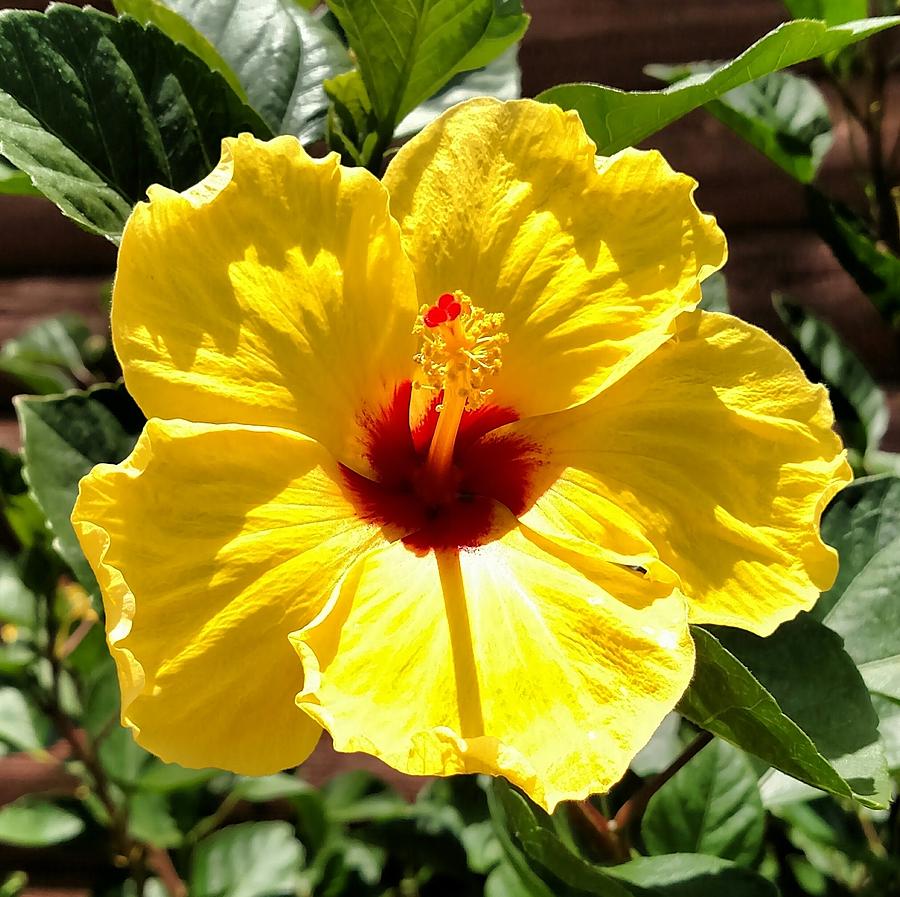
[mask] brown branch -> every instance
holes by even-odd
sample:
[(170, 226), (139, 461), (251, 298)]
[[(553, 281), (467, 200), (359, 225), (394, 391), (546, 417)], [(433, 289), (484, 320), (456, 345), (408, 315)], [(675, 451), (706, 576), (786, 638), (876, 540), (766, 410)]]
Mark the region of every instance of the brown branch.
[(647, 806), (654, 794), (706, 746), (715, 738), (711, 733), (705, 731), (700, 733), (666, 769), (650, 779), (627, 801), (621, 807), (614, 818), (609, 823), (610, 830), (623, 838), (627, 838), (627, 830), (634, 824), (640, 821)]
[(618, 835), (610, 829), (609, 820), (587, 799), (579, 801), (574, 804), (583, 819), (591, 830), (601, 855), (616, 863), (624, 862), (630, 857), (626, 846)]
[(154, 848), (149, 851), (147, 858), (147, 863), (151, 870), (155, 872), (168, 893), (173, 897), (187, 897), (187, 887), (176, 871), (170, 855), (165, 849)]
[[(115, 800), (111, 783), (99, 758), (96, 743), (85, 730), (79, 728), (63, 709), (60, 692), (64, 658), (67, 654), (65, 647), (58, 653), (54, 648), (58, 635), (58, 627), (51, 608), (49, 609), (46, 624), (48, 638), (46, 656), (51, 668), (51, 682), (49, 694), (40, 693), (40, 705), (70, 747), (71, 755), (83, 765), (93, 785), (91, 789), (102, 805), (109, 818), (109, 826), (114, 854), (113, 861), (128, 867), (139, 897), (143, 895), (148, 869), (152, 866), (171, 897), (186, 897), (186, 889), (166, 851), (153, 848), (132, 837), (128, 830), (127, 808)], [(66, 645), (77, 636), (74, 648), (90, 627), (84, 627), (85, 620), (67, 641)]]

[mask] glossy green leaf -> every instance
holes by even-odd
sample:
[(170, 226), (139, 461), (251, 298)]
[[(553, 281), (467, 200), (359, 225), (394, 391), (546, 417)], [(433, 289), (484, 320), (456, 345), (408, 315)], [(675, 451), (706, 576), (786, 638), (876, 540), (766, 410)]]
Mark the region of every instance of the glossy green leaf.
[[(694, 679), (677, 708), (689, 720), (791, 776), (822, 790), (844, 797), (851, 797), (851, 788), (817, 748), (809, 736), (779, 705), (777, 700), (737, 657), (726, 648), (715, 636), (695, 626), (692, 630), (697, 651), (697, 663)], [(809, 684), (810, 688), (819, 680), (815, 676)]]
[(900, 769), (900, 702), (891, 698), (877, 694), (872, 694), (872, 703), (879, 717), (879, 729), (884, 747), (889, 770), (896, 776)]
[(85, 363), (94, 360), (94, 350), (90, 347), (94, 341), (90, 330), (83, 318), (75, 314), (68, 313), (45, 319), (24, 330), (15, 338), (6, 342), (3, 347), (2, 355), (27, 359), (52, 364), (67, 370), (78, 379), (90, 379)]
[(629, 884), (640, 897), (699, 897), (703, 895), (726, 895), (730, 897), (778, 897), (776, 886), (759, 875), (719, 858), (697, 854), (673, 854), (668, 856), (639, 857), (627, 863), (609, 868), (609, 874)]
[(900, 700), (900, 477), (883, 476), (856, 481), (838, 496), (826, 515), (822, 534), (838, 551), (842, 559), (840, 580), (822, 597), (813, 614), (842, 637), (845, 649), (857, 664), (870, 691)]
[(69, 841), (81, 834), (85, 826), (81, 818), (66, 809), (47, 802), (35, 801), (31, 802), (18, 802), (0, 808), (0, 843), (22, 847), (46, 847)]
[[(780, 297), (775, 297), (773, 301), (779, 315), (811, 364), (820, 377), (833, 393), (838, 393), (848, 404), (855, 421), (840, 420), (848, 445), (856, 445), (863, 455), (877, 449), (888, 425), (889, 413), (884, 394), (860, 360), (832, 328), (809, 311)], [(859, 431), (859, 436), (854, 431), (854, 423)]]
[(19, 897), (23, 894), (28, 882), (28, 874), (22, 871), (17, 871), (7, 875), (0, 882), (0, 897)]
[(138, 791), (128, 799), (128, 830), (130, 835), (137, 840), (157, 848), (167, 849), (177, 847), (183, 842), (183, 836), (171, 812), (165, 795), (158, 793)]
[(189, 883), (190, 897), (277, 897), (281, 895), (294, 895), (297, 891), (304, 852), (290, 825), (284, 822), (251, 822), (227, 827), (207, 837), (195, 848)]
[(37, 751), (46, 747), (51, 735), (51, 727), (49, 722), (30, 702), (22, 692), (12, 687), (0, 687), (0, 741), (4, 742), (17, 751)]
[(77, 496), (78, 482), (99, 462), (119, 462), (129, 453), (143, 425), (143, 416), (123, 386), (104, 386), (56, 397), (34, 398), (18, 397), (15, 404), (22, 432), (26, 476), (32, 493), (46, 516), (54, 536), (54, 545), (80, 581), (90, 591), (97, 591), (96, 582), (79, 546), (69, 519)]
[(167, 763), (155, 759), (144, 767), (137, 781), (137, 785), (141, 791), (155, 792), (166, 794), (193, 789), (202, 785), (221, 774), (219, 770), (209, 769), (189, 769), (173, 763)]
[(7, 164), (0, 160), (0, 195), (25, 196), (41, 196), (40, 192), (34, 187), (29, 176), (23, 172)]
[(784, 4), (795, 19), (824, 19), (830, 26), (865, 18), (868, 14), (868, 0), (784, 0)]
[(702, 283), (701, 288), (702, 296), (698, 307), (704, 311), (729, 314), (731, 310), (728, 297), (728, 290), (726, 278), (722, 272), (715, 272)]
[(205, 62), (210, 69), (222, 75), (236, 95), (244, 102), (248, 102), (247, 95), (236, 75), (208, 39), (195, 28), (186, 19), (170, 8), (161, 0), (113, 0), (114, 7), (119, 15), (128, 15), (145, 26), (152, 25)]
[(86, 366), (84, 357), (91, 340), (91, 333), (83, 319), (76, 315), (68, 314), (43, 320), (25, 330), (18, 336), (5, 342), (0, 352), (0, 371), (19, 379), (28, 391), (39, 394), (50, 394), (64, 391), (77, 385), (90, 383), (93, 378)]
[(262, 803), (282, 799), (289, 799), (305, 795), (314, 789), (307, 783), (296, 776), (285, 773), (278, 773), (273, 775), (257, 777), (238, 777), (231, 789), (230, 793), (236, 798), (256, 803)]
[(325, 82), (324, 88), (331, 104), (327, 115), (325, 137), (329, 148), (339, 153), (344, 163), (349, 165), (366, 166), (378, 148), (378, 124), (363, 83), (358, 71), (354, 70), (339, 75)]
[(102, 740), (98, 749), (99, 757), (109, 778), (124, 788), (132, 789), (139, 780), (143, 771), (151, 760), (151, 756), (135, 741), (131, 729), (116, 725)]
[(0, 10), (0, 153), (32, 178), (35, 186), (67, 215), (88, 229), (117, 240), (134, 203), (144, 198), (146, 187), (156, 182), (181, 190), (203, 178), (219, 160), (221, 138), (247, 130), (265, 138), (272, 133), (256, 113), (243, 104), (220, 75), (209, 70), (205, 63), (154, 27), (144, 28), (132, 18), (117, 19), (94, 10), (57, 4), (46, 13), (17, 10)]
[(22, 459), (20, 453), (12, 453), (0, 446), (0, 509), (13, 536), (24, 549), (30, 548), (37, 542), (46, 541), (47, 529), (46, 520), (42, 512), (28, 491), (27, 486), (22, 475)]
[(393, 136), (397, 139), (405, 139), (421, 131), (428, 123), (453, 106), (468, 99), (481, 96), (494, 97), (501, 100), (512, 100), (521, 96), (521, 72), (518, 62), (518, 45), (509, 48), (484, 68), (456, 75), (437, 93), (410, 112), (398, 125)]
[(693, 76), (660, 91), (628, 92), (593, 84), (569, 84), (555, 87), (541, 93), (537, 99), (578, 111), (590, 136), (597, 144), (599, 154), (608, 155), (638, 143), (689, 112), (718, 98), (740, 86), (770, 73), (842, 48), (900, 23), (900, 17), (882, 17), (831, 27), (821, 22), (797, 21), (780, 25), (738, 57), (707, 74)]
[(346, 50), (337, 36), (316, 17), (291, 0), (205, 0), (201, 3), (194, 0), (161, 0), (164, 4), (187, 20), (211, 42), (230, 66), (246, 92), (250, 105), (260, 114), (274, 133), (295, 135), (304, 143), (322, 137), (327, 103), (322, 87), (322, 82), (350, 68), (351, 63)]
[[(884, 751), (879, 739), (878, 720), (861, 675), (836, 634), (805, 613), (783, 625), (766, 640), (739, 630), (716, 630), (725, 646), (747, 666), (755, 677), (774, 697), (785, 714), (800, 726), (853, 791), (855, 797), (867, 806), (882, 807), (889, 803), (891, 792)], [(764, 799), (775, 802), (788, 784), (771, 775), (762, 785)]]
[(389, 139), (398, 123), (415, 108), (438, 92), (454, 75), (485, 66), (522, 37), (529, 22), (519, 0), (334, 0), (329, 0), (329, 7), (340, 23), (354, 52), (370, 103), (382, 132)]
[(37, 601), (36, 596), (24, 583), (16, 560), (0, 548), (0, 625), (9, 623), (30, 629), (35, 627)]
[(501, 778), (494, 778), (491, 785), (490, 798), (491, 811), (497, 833), (508, 859), (519, 877), (534, 897), (564, 897), (576, 893), (601, 894), (605, 897), (633, 897), (630, 889), (613, 878), (609, 869), (592, 864), (571, 850), (559, 837), (549, 816)]
[(678, 756), (685, 747), (685, 741), (681, 736), (682, 721), (680, 716), (673, 711), (665, 717), (656, 730), (650, 740), (633, 759), (629, 767), (635, 774), (643, 778), (657, 774), (670, 765)]
[(38, 659), (34, 649), (19, 640), (10, 643), (0, 642), (0, 677), (19, 678), (34, 666)]
[[(774, 72), (728, 92), (721, 99), (709, 101), (704, 108), (789, 174), (803, 183), (811, 183), (832, 142), (831, 122), (827, 104), (821, 91), (811, 79), (785, 72)], [(668, 83), (676, 83), (690, 76), (708, 74), (716, 69), (715, 63), (696, 63), (682, 66), (651, 65), (646, 68), (647, 73)]]
[(832, 501), (822, 519), (821, 532), (823, 540), (839, 550), (840, 564), (836, 580), (831, 589), (823, 593), (811, 613), (817, 619), (822, 619), (876, 554), (900, 536), (900, 478), (888, 474), (856, 479), (841, 491)]
[(508, 861), (504, 861), (498, 865), (488, 874), (484, 887), (484, 897), (531, 897), (531, 893)]
[(829, 198), (812, 187), (806, 192), (811, 222), (845, 270), (850, 274), (886, 320), (895, 327), (900, 326), (900, 259), (888, 249), (876, 244), (867, 224), (849, 208)]
[(641, 830), (644, 842), (650, 854), (696, 853), (714, 856), (746, 866), (752, 865), (762, 849), (765, 818), (758, 788), (756, 772), (744, 753), (718, 738), (706, 747), (673, 777), (654, 795), (646, 809)]

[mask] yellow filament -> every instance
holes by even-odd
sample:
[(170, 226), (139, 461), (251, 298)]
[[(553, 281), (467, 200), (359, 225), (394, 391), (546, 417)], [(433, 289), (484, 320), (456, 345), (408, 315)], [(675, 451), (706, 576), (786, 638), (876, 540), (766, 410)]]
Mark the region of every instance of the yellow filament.
[(457, 318), (434, 327), (425, 327), (422, 321), (430, 306), (423, 306), (415, 331), (423, 336), (423, 347), (415, 359), (422, 366), (422, 375), (416, 383), (418, 387), (443, 392), (442, 403), (438, 408), (439, 416), (426, 464), (434, 483), (444, 483), (451, 468), (456, 437), (464, 411), (467, 406), (472, 409), (479, 408), (493, 391), (483, 385), (485, 378), (497, 372), (501, 366), (501, 346), (509, 338), (502, 332), (503, 314), (489, 313), (473, 304), (464, 293), (458, 291), (453, 294), (462, 309)]

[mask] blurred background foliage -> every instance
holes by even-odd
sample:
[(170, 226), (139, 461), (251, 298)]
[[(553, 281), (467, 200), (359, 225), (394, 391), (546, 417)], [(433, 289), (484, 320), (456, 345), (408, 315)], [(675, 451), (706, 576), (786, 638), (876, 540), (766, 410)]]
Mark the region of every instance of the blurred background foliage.
[[(790, 295), (772, 295), (772, 319), (809, 376), (828, 385), (858, 479), (827, 509), (822, 533), (841, 555), (841, 574), (816, 607), (766, 640), (722, 629), (695, 629), (699, 666), (691, 688), (613, 792), (545, 814), (504, 781), (472, 776), (422, 782), (356, 769), (313, 786), (307, 768), (258, 779), (168, 765), (144, 752), (119, 724), (116, 676), (105, 646), (98, 589), (68, 523), (78, 480), (96, 463), (125, 457), (144, 422), (124, 388), (106, 335), (72, 312), (38, 321), (0, 346), (0, 374), (15, 393), (21, 449), (0, 451), (0, 754), (0, 896), (35, 893), (52, 882), (99, 895), (229, 897), (284, 895), (411, 897), (422, 895), (669, 897), (722, 893), (740, 897), (900, 894), (900, 812), (894, 796), (900, 764), (900, 460), (883, 442), (891, 421), (888, 395), (838, 327)], [(318, 152), (333, 148), (346, 162), (380, 172), (393, 147), (452, 104), (473, 95), (518, 96), (522, 85), (516, 52), (530, 21), (518, 0), (482, 0), (476, 29), (437, 29), (425, 0), (408, 0), (413, 17), (397, 16), (397, 3), (331, 0), (327, 8), (301, 0), (115, 0), (115, 16), (68, 7), (0, 15), (0, 195), (45, 197), (82, 227), (115, 243), (130, 209), (153, 181), (182, 189), (206, 174), (228, 132), (291, 133)], [(597, 84), (552, 85), (539, 98), (578, 110), (603, 154), (633, 143), (653, 146), (660, 127), (702, 107), (801, 187), (818, 236), (857, 285), (895, 353), (900, 322), (900, 141), (887, 125), (900, 119), (893, 78), (900, 62), (892, 19), (897, 3), (860, 0), (785, 0), (785, 21), (736, 60), (646, 66), (659, 91), (625, 92)], [(820, 173), (838, 132), (852, 153), (852, 183), (835, 192)], [(728, 269), (704, 284), (703, 308), (730, 314)]]

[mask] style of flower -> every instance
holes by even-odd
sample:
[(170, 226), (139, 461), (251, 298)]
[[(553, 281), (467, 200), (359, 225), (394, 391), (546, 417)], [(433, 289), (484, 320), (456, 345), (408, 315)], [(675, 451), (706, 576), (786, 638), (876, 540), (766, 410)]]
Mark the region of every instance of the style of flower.
[(117, 663), (124, 721), (144, 746), (168, 761), (260, 775), (301, 763), (327, 728), (338, 751), (365, 751), (412, 775), (482, 772), (506, 776), (545, 807), (610, 788), (688, 686), (695, 658), (688, 623), (722, 623), (764, 635), (812, 604), (836, 575), (836, 557), (817, 534), (820, 512), (849, 476), (825, 390), (808, 382), (788, 353), (762, 332), (734, 317), (696, 311), (701, 281), (726, 261), (725, 239), (712, 218), (697, 211), (692, 179), (673, 172), (658, 153), (628, 150), (600, 160), (576, 115), (530, 101), (503, 103), (484, 99), (453, 107), (396, 153), (383, 179), (308, 156), (294, 138), (225, 140), (222, 162), (203, 182), (181, 194), (156, 186), (134, 211), (122, 240), (112, 308), (113, 338), (129, 390), (150, 419), (131, 456), (119, 466), (100, 465), (83, 481), (72, 521), (103, 590), (110, 647)]

